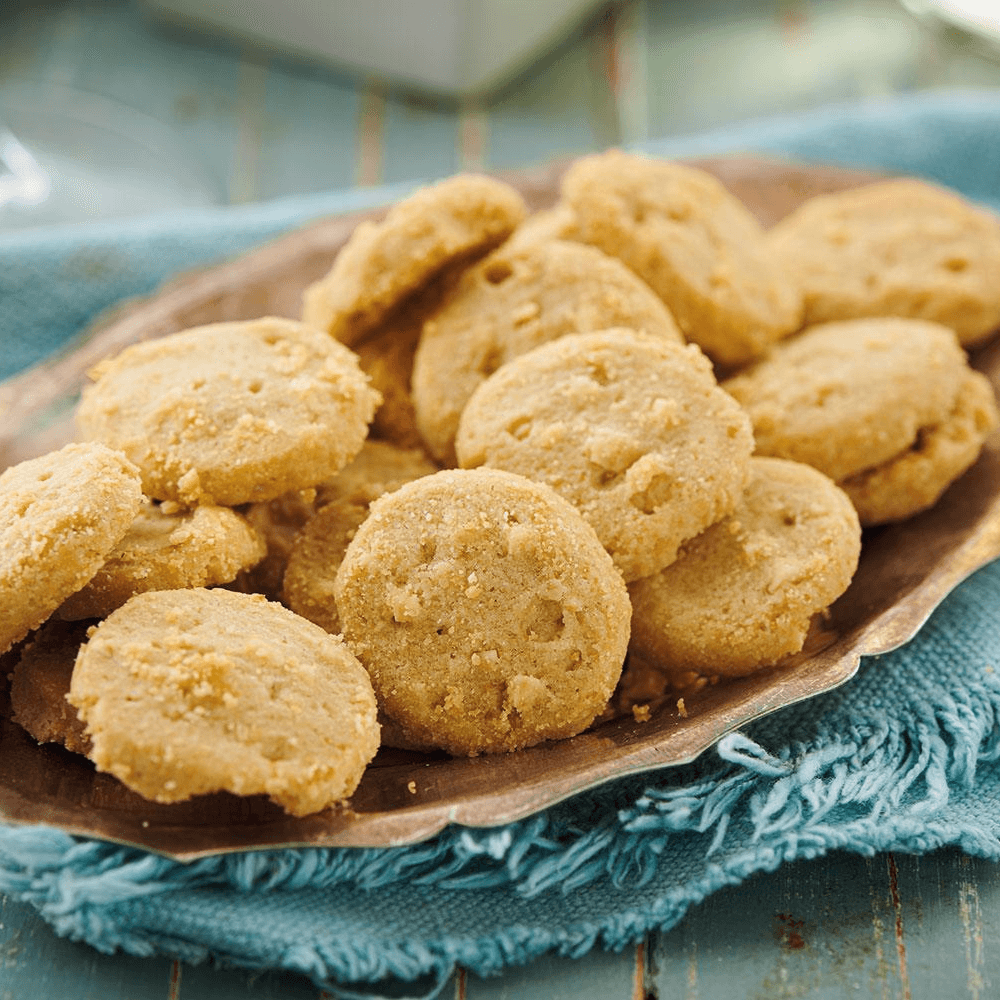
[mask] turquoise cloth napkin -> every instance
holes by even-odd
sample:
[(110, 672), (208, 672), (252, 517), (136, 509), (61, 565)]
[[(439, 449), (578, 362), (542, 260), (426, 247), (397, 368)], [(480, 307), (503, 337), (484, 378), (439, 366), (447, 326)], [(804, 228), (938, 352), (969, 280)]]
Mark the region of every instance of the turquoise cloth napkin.
[[(693, 764), (612, 783), (515, 824), (486, 831), (451, 827), (423, 845), (384, 850), (316, 849), (226, 855), (184, 866), (140, 851), (68, 836), (47, 828), (0, 827), (0, 890), (33, 904), (58, 932), (105, 950), (167, 954), (195, 961), (211, 956), (242, 966), (302, 971), (337, 996), (373, 995), (402, 979), (417, 993), (432, 994), (457, 963), (484, 975), (549, 951), (575, 957), (598, 945), (617, 949), (677, 922), (692, 903), (753, 873), (831, 850), (924, 852), (950, 843), (984, 857), (1000, 858), (1000, 633), (1000, 561), (982, 569), (951, 593), (913, 642), (891, 654), (865, 660), (857, 677), (833, 693), (787, 708), (725, 738)], [(147, 291), (175, 271), (228, 255), (317, 215), (392, 199), (400, 191), (383, 189), (105, 225), (23, 233), (0, 240), (0, 344), (8, 372), (58, 348), (99, 310), (125, 296)], [(650, 147), (665, 155), (755, 150), (810, 160), (892, 169), (932, 177), (1000, 209), (1000, 95), (959, 93), (922, 95), (756, 123)]]

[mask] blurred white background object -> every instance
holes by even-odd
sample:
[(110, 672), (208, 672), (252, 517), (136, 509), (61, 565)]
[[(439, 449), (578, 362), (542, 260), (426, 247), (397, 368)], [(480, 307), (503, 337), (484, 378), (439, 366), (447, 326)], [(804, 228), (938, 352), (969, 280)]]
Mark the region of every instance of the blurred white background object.
[(600, 0), (364, 0), (240, 0), (144, 0), (145, 6), (156, 14), (177, 19), (192, 26), (223, 32), (298, 55), (318, 58), (346, 68), (451, 95), (481, 94), (497, 88), (545, 54), (603, 4)]
[(7, 87), (0, 91), (0, 228), (6, 229), (134, 215), (221, 202), (221, 191), (184, 149), (169, 128), (123, 104), (95, 95), (55, 86), (36, 87)]
[(990, 42), (1000, 46), (1000, 2), (996, 0), (903, 0), (905, 6), (918, 15), (934, 17), (955, 28), (975, 33)]
[[(1000, 89), (1000, 49), (988, 43), (982, 29), (960, 28), (940, 11), (973, 8), (970, 0), (477, 0), (310, 0), (0, 0), (0, 121), (17, 140), (0, 151), (0, 229), (155, 211), (214, 202), (234, 204), (347, 187), (427, 180), (461, 170), (504, 170), (777, 114), (937, 87)], [(457, 98), (447, 82), (475, 70), (482, 86), (506, 78), (499, 88)], [(975, 9), (988, 27), (1000, 11), (1000, 0), (979, 0)], [(322, 54), (333, 27), (345, 61)], [(210, 24), (212, 12), (245, 23), (246, 30)], [(372, 49), (381, 49), (386, 72), (373, 71)], [(301, 44), (279, 43), (280, 33), (295, 33)]]

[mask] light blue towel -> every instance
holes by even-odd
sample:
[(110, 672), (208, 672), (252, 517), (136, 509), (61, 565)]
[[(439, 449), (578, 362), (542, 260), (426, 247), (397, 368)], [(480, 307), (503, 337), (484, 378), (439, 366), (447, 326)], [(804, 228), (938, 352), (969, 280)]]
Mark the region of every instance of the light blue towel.
[[(831, 850), (924, 852), (949, 843), (989, 858), (1000, 858), (1000, 561), (979, 571), (944, 602), (915, 640), (898, 652), (865, 661), (856, 679), (829, 694), (784, 710), (726, 738), (692, 765), (616, 782), (510, 826), (489, 830), (450, 828), (424, 845), (386, 850), (296, 850), (229, 855), (184, 866), (138, 851), (73, 838), (45, 828), (0, 827), (0, 890), (33, 903), (58, 932), (105, 950), (170, 954), (194, 961), (213, 955), (247, 967), (278, 967), (303, 972), (337, 994), (349, 995), (349, 984), (394, 977), (431, 991), (459, 963), (483, 975), (548, 951), (578, 956), (598, 944), (615, 949), (677, 922), (690, 904), (757, 871)], [(124, 296), (148, 290), (174, 271), (232, 253), (311, 217), (397, 196), (383, 191), (330, 195), (238, 210), (202, 211), (166, 218), (18, 235), (0, 241), (0, 342), (4, 361), (17, 367), (58, 347), (98, 310)], [(893, 169), (932, 177), (1000, 209), (1000, 97), (988, 94), (934, 94), (817, 112), (652, 146), (665, 155), (756, 149), (811, 160)]]

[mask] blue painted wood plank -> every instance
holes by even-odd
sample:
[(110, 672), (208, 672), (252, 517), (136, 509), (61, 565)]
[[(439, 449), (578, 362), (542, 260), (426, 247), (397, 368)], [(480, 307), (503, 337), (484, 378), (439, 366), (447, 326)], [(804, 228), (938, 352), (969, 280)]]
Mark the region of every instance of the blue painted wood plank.
[(191, 965), (160, 957), (140, 958), (122, 954), (104, 955), (87, 945), (60, 939), (30, 906), (0, 896), (0, 1000), (318, 1000), (321, 992), (307, 977), (285, 972), (218, 968), (210, 964)]
[(647, 7), (648, 100), (652, 135), (666, 135), (705, 129), (728, 122), (908, 89), (916, 78), (921, 54), (921, 26), (897, 0), (853, 0), (849, 3), (829, 3), (823, 0), (693, 0), (689, 3), (649, 0)]
[[(635, 994), (636, 976), (636, 949), (627, 949), (621, 953), (595, 950), (578, 959), (571, 959), (545, 956), (525, 967), (513, 968), (500, 977), (482, 978), (470, 974), (465, 977), (463, 1000), (631, 1000)], [(664, 993), (664, 1000), (672, 995)]]
[(741, 996), (752, 998), (806, 997), (823, 1000), (862, 996), (932, 1000), (955, 997), (985, 1000), (1000, 991), (1000, 867), (947, 849), (927, 856), (880, 855), (870, 859), (840, 853), (812, 861), (795, 863), (709, 897), (673, 930), (654, 939), (649, 972), (653, 995), (718, 1000)]
[(306, 977), (290, 973), (270, 971), (258, 972), (220, 968), (209, 965), (194, 966), (182, 964), (180, 975), (179, 1000), (318, 1000), (322, 992)]
[(355, 183), (356, 141), (359, 99), (354, 81), (329, 73), (272, 61), (268, 67), (260, 144), (258, 198), (266, 199), (282, 195), (349, 187)]
[(388, 182), (434, 179), (453, 173), (459, 169), (459, 115), (456, 107), (404, 95), (390, 93), (386, 101), (383, 143), (383, 181)]
[(29, 905), (0, 897), (0, 1000), (143, 1000), (168, 1000), (172, 962), (163, 958), (143, 959), (119, 955), (113, 956), (103, 955), (86, 945), (59, 938)]
[(491, 168), (510, 168), (546, 162), (556, 157), (587, 153), (603, 145), (602, 126), (595, 127), (594, 109), (604, 107), (607, 82), (596, 56), (592, 34), (583, 33), (568, 40), (541, 65), (532, 69), (507, 90), (486, 105), (489, 132), (487, 162)]

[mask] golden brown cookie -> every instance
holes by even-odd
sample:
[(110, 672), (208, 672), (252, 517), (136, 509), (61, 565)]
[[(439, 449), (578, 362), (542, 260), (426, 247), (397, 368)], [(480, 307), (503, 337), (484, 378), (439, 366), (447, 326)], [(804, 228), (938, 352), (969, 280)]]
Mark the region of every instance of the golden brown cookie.
[(696, 346), (678, 344), (623, 329), (564, 337), (509, 362), (479, 386), (463, 412), (456, 443), (459, 462), (465, 469), (484, 465), (505, 469), (549, 484), (584, 514), (627, 581), (661, 570), (675, 558), (679, 545), (731, 511), (742, 493), (753, 445), (749, 422), (739, 406), (716, 383), (709, 361)]
[(93, 622), (49, 622), (42, 626), (24, 649), (12, 673), (10, 695), (14, 721), (24, 728), (38, 743), (59, 743), (74, 753), (89, 754), (90, 741), (76, 711), (67, 700), (75, 660)]
[(772, 664), (801, 649), (814, 615), (829, 606), (849, 585), (860, 555), (860, 525), (848, 497), (826, 477), (807, 465), (778, 459), (754, 458), (748, 488), (734, 513), (686, 544), (675, 562), (659, 574), (634, 582), (629, 589), (633, 606), (632, 649), (674, 674), (694, 670), (707, 675), (740, 676)]
[(552, 208), (533, 213), (514, 231), (507, 244), (508, 248), (513, 249), (532, 243), (545, 242), (556, 240), (574, 241), (577, 237), (576, 221), (572, 210), (566, 203), (560, 202)]
[(512, 750), (580, 732), (601, 712), (620, 674), (628, 637), (630, 611), (624, 583), (591, 529), (575, 509), (548, 487), (499, 470), (446, 470), (408, 484), (376, 501), (351, 543), (336, 578), (335, 593), (346, 640), (372, 676), (381, 709), (413, 744), (439, 746), (456, 755)]
[(883, 464), (842, 480), (839, 484), (851, 499), (864, 527), (902, 520), (934, 505), (948, 486), (968, 469), (976, 460), (986, 439), (1000, 424), (995, 397), (989, 381), (980, 373), (969, 370), (959, 391), (952, 411), (941, 423), (921, 428), (913, 445), (907, 451)]
[(915, 179), (896, 179), (811, 199), (769, 231), (768, 243), (803, 292), (807, 324), (862, 317), (903, 316), (936, 321), (955, 330), (963, 344), (973, 344), (1000, 327), (1000, 221), (949, 190)]
[(424, 446), (417, 427), (415, 412), (410, 390), (410, 380), (414, 358), (423, 324), (423, 318), (416, 321), (381, 326), (378, 331), (356, 346), (361, 369), (369, 377), (372, 387), (382, 396), (382, 402), (375, 414), (371, 427), (371, 436), (406, 448), (418, 448)]
[(368, 441), (351, 463), (335, 476), (318, 486), (316, 503), (319, 508), (337, 500), (366, 504), (412, 480), (436, 472), (437, 468), (422, 449), (398, 447), (388, 442)]
[(354, 459), (338, 474), (312, 491), (287, 494), (273, 500), (251, 506), (247, 513), (248, 520), (266, 538), (267, 556), (250, 571), (241, 575), (239, 589), (245, 592), (263, 594), (273, 600), (282, 599), (285, 571), (297, 536), (318, 510), (328, 504), (338, 502), (365, 510), (373, 499), (411, 480), (437, 470), (421, 449), (400, 448), (388, 442), (368, 440)]
[(137, 515), (142, 499), (138, 470), (120, 453), (100, 444), (70, 444), (60, 450), (16, 465), (0, 474), (0, 653), (47, 619), (66, 598), (85, 584), (96, 572)]
[(394, 307), (446, 267), (488, 251), (506, 239), (527, 214), (523, 199), (512, 187), (490, 177), (465, 173), (423, 188), (392, 207), (381, 223), (362, 222), (337, 256), (329, 273), (305, 291), (302, 318), (305, 323), (327, 332), (348, 345), (354, 345), (379, 325)]
[(222, 590), (192, 589), (139, 594), (101, 623), (81, 650), (73, 674), (69, 699), (78, 709), (92, 743), (91, 760), (143, 796), (160, 802), (180, 801), (201, 794), (224, 789), (238, 795), (265, 794), (294, 816), (306, 815), (336, 804), (352, 793), (379, 744), (375, 700), (366, 672), (340, 640), (264, 597)]
[(213, 506), (200, 506), (194, 509), (165, 512), (159, 505), (146, 500), (136, 518), (95, 575), (83, 588), (64, 601), (57, 612), (58, 617), (67, 620), (105, 617), (136, 594), (148, 591), (210, 586), (230, 582), (241, 572), (262, 560), (266, 550), (264, 539), (240, 514), (228, 508)]
[(645, 281), (669, 307), (684, 334), (720, 364), (730, 366), (747, 363), (800, 326), (802, 310), (800, 293), (789, 281), (764, 238), (764, 231), (751, 213), (710, 174), (681, 164), (644, 158), (615, 150), (577, 160), (564, 176), (561, 194), (575, 216), (578, 238), (620, 259)]
[(478, 386), (500, 366), (534, 348), (566, 335), (618, 327), (640, 330), (669, 341), (683, 340), (670, 314), (653, 292), (621, 263), (591, 247), (565, 242), (541, 242), (510, 250), (503, 246), (467, 272), (439, 311), (426, 322), (414, 363), (412, 389), (419, 429), (431, 453), (444, 464), (454, 464), (454, 439), (462, 409)]
[(912, 446), (921, 428), (939, 424), (949, 415), (969, 370), (965, 356), (951, 329), (922, 320), (887, 318), (820, 324), (775, 347), (764, 360), (722, 384), (750, 414), (759, 454), (785, 458), (810, 464), (837, 482), (896, 457)]
[(76, 417), (83, 435), (121, 449), (140, 469), (146, 494), (156, 499), (231, 506), (270, 498), (312, 486), (340, 470), (360, 449), (379, 399), (358, 366), (356, 355), (324, 334), (289, 319), (263, 318), (258, 320), (212, 324), (134, 345), (95, 367), (95, 383), (85, 388)]
[(290, 548), (283, 580), (283, 601), (292, 610), (334, 634), (341, 632), (334, 596), (334, 581), (345, 552), (360, 525), (367, 517), (372, 502), (406, 483), (438, 470), (421, 451), (399, 449), (382, 442), (369, 442), (352, 464), (320, 490), (317, 501), (321, 507), (296, 536)]
[(259, 593), (274, 601), (281, 600), (283, 578), (289, 554), (296, 535), (316, 512), (316, 489), (290, 493), (272, 500), (250, 505), (246, 510), (247, 520), (264, 540), (267, 550), (263, 559), (250, 569), (238, 574), (233, 588), (244, 593)]
[(382, 396), (382, 402), (375, 414), (370, 431), (371, 437), (387, 441), (404, 448), (423, 448), (423, 442), (417, 426), (410, 385), (415, 354), (425, 320), (438, 309), (459, 278), (465, 266), (457, 266), (448, 269), (406, 299), (355, 347), (361, 368), (368, 376), (372, 385)]

